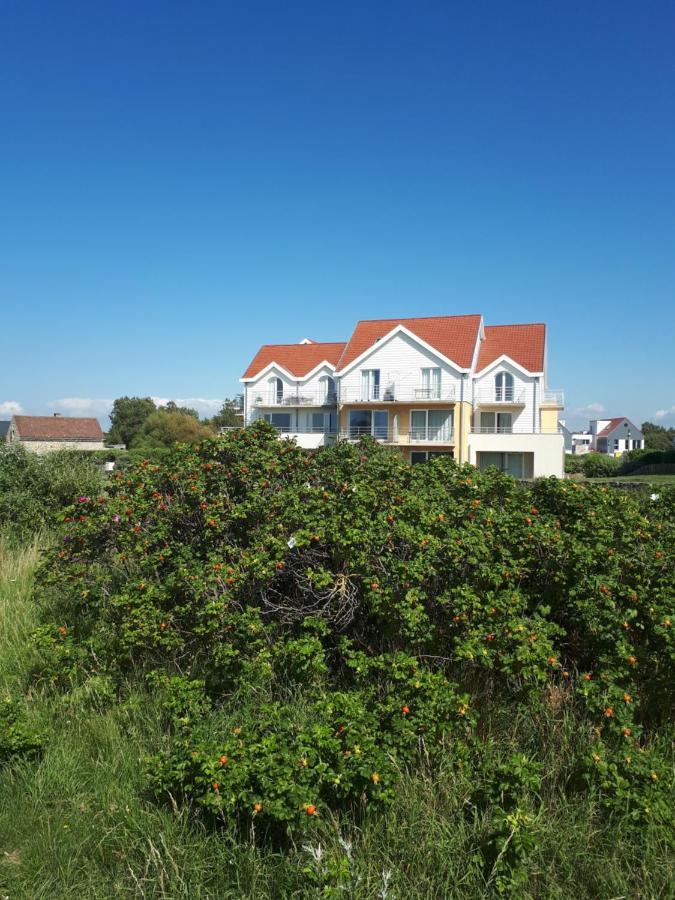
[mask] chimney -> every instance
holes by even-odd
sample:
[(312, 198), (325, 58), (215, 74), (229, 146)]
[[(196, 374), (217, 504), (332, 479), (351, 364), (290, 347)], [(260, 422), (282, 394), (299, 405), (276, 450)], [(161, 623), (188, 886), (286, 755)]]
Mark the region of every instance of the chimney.
[(62, 415), (58, 412), (54, 412), (53, 415), (55, 417), (59, 417)]

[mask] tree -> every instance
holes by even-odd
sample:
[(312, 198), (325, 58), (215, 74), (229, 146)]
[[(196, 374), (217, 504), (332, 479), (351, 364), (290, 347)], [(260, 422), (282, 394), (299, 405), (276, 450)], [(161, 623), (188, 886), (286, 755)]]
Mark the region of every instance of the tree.
[(671, 428), (667, 429), (662, 426), (649, 422), (644, 422), (641, 427), (644, 436), (646, 449), (665, 451), (673, 448), (673, 439), (675, 436), (675, 429)]
[(198, 420), (199, 420), (199, 414), (197, 410), (187, 407), (178, 406), (174, 400), (169, 400), (166, 405), (159, 408), (161, 410), (171, 412), (179, 412), (183, 414), (188, 415)]
[(150, 414), (144, 422), (134, 438), (131, 448), (146, 450), (170, 446), (177, 442), (183, 442), (196, 443), (213, 436), (213, 429), (198, 420), (194, 415), (179, 408), (172, 409), (162, 408)]
[(107, 437), (107, 444), (124, 444), (129, 447), (144, 423), (150, 415), (156, 411), (156, 406), (152, 398), (126, 397), (115, 399), (110, 415), (111, 427)]
[(225, 399), (221, 407), (220, 411), (209, 420), (210, 424), (217, 429), (223, 427), (243, 427), (243, 418), (241, 414), (236, 411), (235, 402), (229, 399)]

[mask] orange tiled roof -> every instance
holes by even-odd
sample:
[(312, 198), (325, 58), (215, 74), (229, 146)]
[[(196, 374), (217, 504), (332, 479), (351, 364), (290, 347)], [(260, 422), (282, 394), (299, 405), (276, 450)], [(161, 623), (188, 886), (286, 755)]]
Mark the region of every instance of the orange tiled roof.
[(341, 356), (337, 367), (338, 371), (342, 370), (378, 341), (400, 324), (461, 368), (470, 368), (478, 334), (480, 315), (464, 315), (462, 316), (443, 316), (419, 318), (403, 318), (359, 321)]
[(274, 363), (299, 378), (303, 377), (325, 360), (335, 366), (345, 346), (345, 342), (324, 343), (313, 342), (298, 344), (270, 344), (262, 346), (244, 373), (243, 378), (253, 378), (266, 368), (270, 363)]
[(612, 431), (618, 426), (625, 420), (627, 421), (626, 417), (616, 417), (609, 420), (609, 424), (604, 427), (601, 431), (597, 433), (596, 437), (600, 437), (608, 435)]
[(13, 421), (19, 436), (22, 440), (71, 441), (102, 441), (104, 437), (99, 421), (92, 417), (32, 416), (14, 415)]
[(542, 322), (533, 324), (493, 326), (485, 326), (485, 339), (481, 344), (476, 370), (481, 371), (504, 354), (530, 372), (542, 372), (544, 368), (545, 334), (546, 327)]

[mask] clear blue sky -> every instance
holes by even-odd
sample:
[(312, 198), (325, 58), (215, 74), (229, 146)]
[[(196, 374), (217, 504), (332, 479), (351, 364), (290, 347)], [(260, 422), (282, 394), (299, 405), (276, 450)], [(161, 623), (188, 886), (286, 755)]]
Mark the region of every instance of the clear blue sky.
[(105, 401), (124, 394), (216, 400), (239, 390), (237, 379), (261, 342), (344, 339), (358, 318), (483, 312), (488, 323), (547, 321), (549, 328), (549, 385), (566, 389), (568, 421), (583, 421), (587, 409), (675, 423), (675, 6), (670, 2), (529, 2), (245, 3), (3, 0), (0, 6), (0, 298), (1, 316), (0, 414), (17, 402), (26, 412), (105, 410)]

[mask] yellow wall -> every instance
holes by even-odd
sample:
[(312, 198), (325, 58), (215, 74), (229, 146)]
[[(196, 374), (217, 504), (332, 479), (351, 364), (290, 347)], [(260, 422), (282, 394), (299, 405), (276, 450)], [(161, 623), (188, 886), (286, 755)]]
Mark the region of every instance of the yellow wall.
[(556, 431), (558, 426), (558, 416), (559, 410), (556, 408), (540, 408), (540, 427), (543, 433), (547, 433)]
[(472, 405), (468, 402), (464, 401), (464, 403), (458, 402), (455, 408), (455, 431), (456, 449), (455, 458), (461, 463), (469, 461), (469, 438), (471, 429), (472, 417)]

